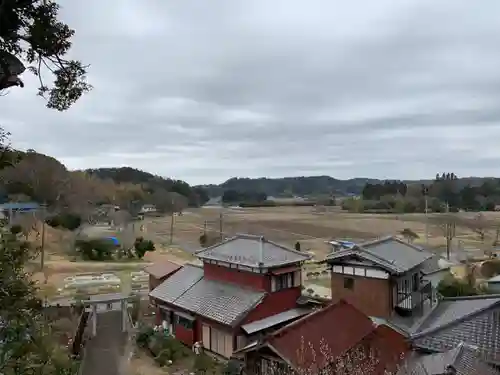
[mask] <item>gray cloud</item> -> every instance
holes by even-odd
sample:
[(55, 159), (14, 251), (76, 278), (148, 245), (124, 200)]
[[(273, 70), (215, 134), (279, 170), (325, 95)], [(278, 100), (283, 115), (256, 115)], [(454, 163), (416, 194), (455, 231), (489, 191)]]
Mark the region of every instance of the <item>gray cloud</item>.
[(36, 95), (36, 79), (27, 77), (25, 90), (13, 90), (0, 100), (0, 123), (13, 134), (13, 144), (58, 156), (71, 168), (128, 165), (195, 183), (219, 182), (233, 176), (273, 176), (327, 174), (340, 178), (363, 176), (386, 178), (420, 178), (434, 176), (437, 171), (451, 170), (460, 175), (495, 175), (500, 156), (496, 140), (500, 135), (498, 103), (500, 96), (498, 37), (500, 26), (497, 21), (500, 5), (497, 0), (484, 1), (480, 7), (464, 0), (447, 0), (437, 4), (429, 0), (327, 1), (267, 1), (213, 0), (209, 2), (150, 0), (139, 1), (121, 0), (74, 2), (62, 0), (63, 18), (78, 31), (72, 53), (92, 65), (88, 76), (96, 88), (66, 113), (52, 113)]

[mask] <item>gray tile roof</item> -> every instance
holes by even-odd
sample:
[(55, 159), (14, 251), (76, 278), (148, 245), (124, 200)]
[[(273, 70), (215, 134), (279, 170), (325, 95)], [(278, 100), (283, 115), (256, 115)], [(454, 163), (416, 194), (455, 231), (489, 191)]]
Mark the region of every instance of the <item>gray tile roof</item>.
[(187, 264), (149, 293), (151, 297), (160, 299), (160, 300), (168, 303), (172, 303), (196, 283), (203, 277), (203, 268), (188, 264)]
[(421, 375), (441, 375), (445, 373), (448, 366), (452, 366), (456, 371), (456, 375), (491, 375), (498, 374), (498, 371), (481, 358), (481, 354), (474, 348), (462, 343), (454, 348), (443, 352), (432, 354), (423, 354), (415, 353), (409, 360), (406, 366), (400, 371), (401, 375)]
[(359, 244), (362, 249), (367, 250), (371, 253), (391, 263), (396, 267), (404, 272), (422, 264), (435, 255), (417, 246), (410, 244), (395, 237), (391, 236), (376, 240)]
[(447, 299), (440, 301), (435, 308), (414, 327), (411, 341), (417, 347), (441, 352), (453, 348), (462, 342), (475, 346), (492, 361), (500, 361), (500, 295), (487, 295), (486, 296), (466, 297)]
[(327, 261), (331, 261), (348, 257), (354, 255), (356, 255), (380, 266), (390, 272), (397, 273), (403, 273), (412, 269), (419, 265), (423, 266), (435, 255), (425, 250), (410, 244), (391, 236), (373, 241), (362, 243), (351, 248), (328, 254)]
[(273, 327), (282, 323), (285, 323), (305, 315), (311, 312), (311, 309), (298, 308), (294, 308), (278, 314), (246, 324), (241, 327), (246, 333), (250, 335), (263, 330), (269, 328)]
[(264, 298), (267, 293), (254, 291), (231, 284), (210, 280), (203, 278), (203, 270), (202, 268), (187, 264), (182, 268), (152, 291), (150, 292), (150, 296), (178, 307), (213, 320), (222, 324), (232, 325), (238, 322), (241, 317)]
[(238, 322), (243, 316), (263, 299), (266, 293), (254, 291), (231, 284), (210, 280), (203, 278), (174, 301), (174, 305), (223, 324), (228, 325), (232, 325)]
[(260, 266), (267, 268), (301, 262), (310, 259), (309, 255), (286, 247), (265, 239), (264, 237), (251, 235), (237, 235), (219, 244), (200, 250), (196, 254), (200, 259), (221, 261), (251, 267), (258, 267), (260, 262), (264, 263)]

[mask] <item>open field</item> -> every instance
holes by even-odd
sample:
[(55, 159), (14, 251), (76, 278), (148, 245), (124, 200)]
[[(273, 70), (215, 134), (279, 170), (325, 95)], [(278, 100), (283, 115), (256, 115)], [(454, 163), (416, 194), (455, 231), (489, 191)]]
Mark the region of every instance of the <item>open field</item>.
[[(58, 294), (57, 290), (62, 288), (65, 277), (91, 273), (115, 273), (122, 281), (122, 290), (129, 290), (130, 273), (139, 271), (148, 264), (164, 260), (170, 260), (180, 263), (196, 260), (192, 253), (200, 248), (199, 239), (206, 227), (207, 233), (218, 237), (222, 228), (222, 237), (229, 237), (239, 233), (262, 235), (268, 239), (292, 247), (299, 240), (303, 250), (311, 252), (315, 259), (323, 259), (330, 250), (330, 246), (324, 242), (333, 239), (346, 239), (356, 241), (364, 241), (387, 235), (395, 235), (405, 228), (409, 228), (420, 236), (415, 242), (426, 246), (425, 235), (425, 214), (358, 214), (344, 212), (336, 209), (323, 213), (317, 213), (310, 207), (273, 207), (271, 208), (228, 208), (224, 209), (210, 208), (191, 209), (180, 216), (175, 216), (171, 243), (171, 216), (148, 218), (135, 225), (133, 236), (142, 236), (155, 242), (157, 251), (146, 254), (145, 260), (137, 261), (95, 262), (78, 260), (68, 251), (70, 235), (66, 232), (60, 232), (51, 228), (46, 232), (48, 245), (44, 272), (35, 272), (34, 277), (50, 295)], [(481, 255), (484, 248), (490, 246), (496, 231), (492, 228), (487, 234), (483, 244), (471, 229), (459, 226), (456, 230), (456, 238), (453, 245), (470, 251), (471, 255)], [(441, 226), (430, 220), (428, 247), (439, 253), (444, 250), (445, 240)], [(323, 286), (327, 286), (321, 275), (305, 282)], [(489, 221), (500, 221), (500, 213), (483, 213)], [(317, 266), (310, 264), (307, 273), (322, 272)], [(36, 263), (31, 266), (34, 271), (38, 271), (40, 267)], [(462, 213), (458, 215), (472, 217), (476, 214)]]
[[(425, 214), (363, 214), (349, 213), (337, 210), (320, 214), (314, 212), (311, 207), (273, 207), (271, 208), (221, 209), (209, 208), (193, 209), (180, 216), (174, 217), (173, 243), (191, 252), (200, 247), (199, 238), (206, 226), (208, 232), (218, 235), (222, 227), (223, 236), (228, 237), (240, 233), (262, 235), (271, 240), (291, 246), (300, 241), (303, 250), (313, 251), (316, 258), (323, 258), (330, 250), (325, 241), (333, 239), (347, 239), (355, 241), (364, 241), (387, 235), (396, 235), (404, 229), (409, 228), (421, 237), (414, 242), (426, 246), (425, 233)], [(457, 226), (454, 245), (469, 250), (490, 246), (496, 231), (490, 230), (483, 243), (479, 240), (479, 236), (468, 228)], [(144, 235), (158, 243), (169, 241), (170, 233), (170, 217), (146, 219)], [(429, 234), (428, 246), (440, 253), (445, 247), (445, 240), (442, 226), (429, 220), (428, 230)], [(482, 214), (489, 220), (500, 220), (500, 213), (490, 212)], [(471, 218), (476, 214), (464, 213), (458, 215)], [(222, 226), (220, 219), (222, 213)]]

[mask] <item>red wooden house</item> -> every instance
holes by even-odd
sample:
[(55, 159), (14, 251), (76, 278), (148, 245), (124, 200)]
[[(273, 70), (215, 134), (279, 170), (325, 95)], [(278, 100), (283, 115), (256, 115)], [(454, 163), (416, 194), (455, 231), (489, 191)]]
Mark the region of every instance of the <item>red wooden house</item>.
[(307, 315), (291, 323), (248, 345), (239, 351), (245, 358), (246, 370), (247, 374), (264, 375), (273, 374), (277, 375), (302, 374), (314, 375), (319, 374), (379, 375), (394, 372), (404, 356), (409, 350), (406, 336), (392, 327), (382, 324), (378, 324), (353, 306), (341, 300), (336, 303)]
[(297, 302), (301, 296), (302, 284), (302, 263), (311, 257), (306, 254), (287, 248), (258, 236), (238, 235), (219, 244), (199, 251), (195, 254), (203, 263), (203, 267), (187, 264), (173, 274), (150, 292), (151, 299), (158, 309), (159, 322), (166, 321), (174, 335), (188, 346), (201, 341), (205, 349), (227, 358), (231, 357), (234, 351), (246, 346), (248, 342), (270, 330), (291, 322), (311, 311), (299, 306)]

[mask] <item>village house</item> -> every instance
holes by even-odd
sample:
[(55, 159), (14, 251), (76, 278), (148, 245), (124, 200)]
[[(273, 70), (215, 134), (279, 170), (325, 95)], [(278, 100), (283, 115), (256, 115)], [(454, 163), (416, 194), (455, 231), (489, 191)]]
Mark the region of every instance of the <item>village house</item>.
[(157, 307), (158, 323), (165, 321), (177, 339), (188, 345), (192, 345), (196, 342), (202, 342), (204, 349), (229, 359), (235, 351), (246, 346), (248, 342), (270, 330), (299, 318), (310, 312), (308, 308), (299, 304), (302, 288), (302, 265), (310, 256), (267, 240), (263, 237), (248, 235), (238, 235), (217, 245), (198, 251), (195, 255), (203, 262), (202, 266), (187, 264), (168, 277), (150, 292), (151, 301)]
[(456, 352), (468, 355), (472, 347), (486, 363), (500, 368), (500, 295), (481, 295), (475, 296), (448, 298), (441, 299), (412, 329), (411, 338), (412, 347), (418, 352), (424, 354), (435, 354), (453, 351), (462, 345), (466, 345), (470, 350)]
[(463, 343), (461, 343), (452, 349), (431, 354), (421, 353), (417, 351), (411, 353), (401, 365), (396, 375), (498, 375), (499, 371), (489, 364), (483, 357), (481, 352), (476, 347)]
[(491, 295), (451, 298), (440, 298), (435, 290), (436, 285), (449, 271), (434, 254), (393, 237), (388, 237), (357, 245), (349, 249), (340, 250), (329, 255), (326, 261), (331, 268), (332, 301), (347, 300), (371, 318), (403, 330), (406, 334), (414, 352), (410, 363), (413, 369), (411, 374), (446, 374), (451, 370), (460, 375), (473, 374), (491, 374), (480, 369), (491, 371), (492, 367), (500, 365), (500, 295)]
[(236, 353), (243, 355), (247, 374), (261, 375), (310, 374), (347, 374), (380, 375), (394, 371), (410, 349), (404, 333), (384, 324), (379, 324), (345, 301), (341, 300), (324, 308), (311, 313), (251, 343)]

